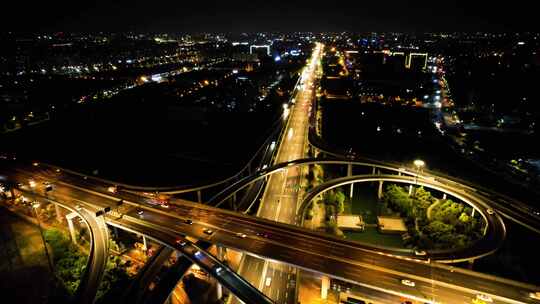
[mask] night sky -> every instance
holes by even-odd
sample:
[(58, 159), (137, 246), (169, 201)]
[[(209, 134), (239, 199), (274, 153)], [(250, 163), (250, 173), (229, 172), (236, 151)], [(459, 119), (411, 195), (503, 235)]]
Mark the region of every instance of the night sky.
[(97, 1), (63, 0), (17, 0), (9, 1), (11, 9), (4, 6), (1, 21), (3, 31), (29, 32), (34, 31), (155, 31), (178, 32), (221, 31), (243, 32), (266, 31), (399, 31), (407, 32), (422, 31), (481, 31), (485, 30), (502, 31), (535, 31), (539, 29), (534, 1), (515, 0), (511, 1), (427, 1), (364, 0), (346, 1), (240, 1), (128, 0), (101, 0)]

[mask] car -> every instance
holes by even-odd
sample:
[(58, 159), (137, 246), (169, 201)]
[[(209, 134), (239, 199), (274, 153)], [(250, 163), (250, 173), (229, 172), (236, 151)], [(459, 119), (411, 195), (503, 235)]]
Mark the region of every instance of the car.
[(190, 219), (186, 219), (183, 221), (185, 224), (192, 225), (193, 223), (194, 222)]
[(272, 278), (271, 277), (267, 277), (265, 281), (265, 286), (268, 287), (271, 285)]
[(146, 200), (147, 203), (154, 206), (160, 205), (160, 203), (155, 200), (151, 199)]
[(485, 211), (490, 215), (493, 215), (495, 213), (493, 209), (490, 208)]
[(540, 300), (540, 292), (530, 292), (529, 295), (532, 298), (538, 300)]
[(256, 235), (260, 237), (268, 238), (269, 236), (269, 234), (265, 232), (257, 232)]
[(476, 298), (485, 302), (493, 302), (493, 300), (490, 296), (483, 294), (478, 294), (477, 293)]
[(109, 186), (107, 189), (108, 192), (112, 193), (116, 194), (114, 193), (117, 193), (118, 189), (117, 186)]
[(170, 209), (170, 205), (166, 203), (162, 203), (161, 205), (160, 203), (160, 207), (168, 209), (169, 207)]
[(137, 213), (140, 217), (141, 216), (144, 214), (144, 211), (142, 210), (138, 210)]
[(81, 211), (82, 210), (82, 206), (80, 205), (76, 205), (75, 208), (77, 211)]
[(412, 287), (415, 287), (415, 282), (407, 279), (403, 279), (402, 278), (401, 283), (404, 285)]
[(423, 256), (427, 255), (426, 251), (422, 250), (416, 250), (414, 251), (415, 255), (419, 256)]
[(177, 238), (176, 243), (181, 246), (185, 246), (187, 243), (188, 242), (184, 239), (178, 239)]
[(245, 238), (248, 236), (246, 234), (239, 232), (235, 234), (237, 235), (236, 236), (241, 238)]
[(203, 231), (204, 233), (208, 235), (212, 235), (214, 231), (208, 228), (204, 228)]
[(221, 267), (216, 267), (215, 269), (215, 273), (219, 275), (223, 270), (223, 268)]

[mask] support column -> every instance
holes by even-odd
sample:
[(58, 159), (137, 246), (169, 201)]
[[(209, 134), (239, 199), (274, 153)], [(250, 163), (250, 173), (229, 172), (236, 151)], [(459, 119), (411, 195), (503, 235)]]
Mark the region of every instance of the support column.
[(217, 249), (217, 257), (220, 261), (224, 261), (226, 257), (226, 248), (222, 246), (216, 245)]
[(383, 182), (381, 179), (379, 182), (378, 192), (378, 196), (377, 196), (379, 200), (381, 200), (383, 195), (382, 196), (383, 186)]
[[(352, 176), (352, 164), (348, 164), (347, 172), (347, 176), (349, 177)], [(350, 193), (349, 195), (351, 200), (353, 198), (354, 184), (355, 183), (351, 183), (350, 188)]]
[(72, 242), (75, 244), (77, 244), (76, 236), (72, 219), (78, 216), (78, 215), (74, 213), (69, 213), (71, 214), (66, 215), (67, 223), (68, 221), (68, 226)]
[(408, 195), (411, 196), (412, 195), (413, 185), (411, 185), (413, 184), (409, 185)]
[(375, 175), (376, 173), (376, 167), (372, 167), (372, 175)]
[(203, 191), (199, 190), (197, 192), (197, 199), (199, 203), (202, 203), (202, 192)]
[(116, 226), (112, 226), (113, 233), (116, 239), (117, 238), (118, 240), (118, 228)]
[(143, 235), (142, 234), (143, 242), (143, 251), (144, 251), (146, 252), (148, 248), (147, 245), (147, 241), (145, 236)]
[(474, 218), (475, 214), (475, 210), (476, 209), (472, 208), (471, 217)]
[(329, 277), (325, 276), (322, 277), (321, 288), (321, 299), (325, 300), (326, 299), (328, 298), (328, 290), (330, 286), (330, 281)]
[[(447, 196), (445, 192), (443, 195), (443, 200), (446, 200)], [(474, 213), (474, 208), (473, 211)]]
[[(217, 256), (218, 260), (222, 261), (222, 263), (225, 259), (225, 254), (226, 252), (224, 247), (222, 246), (216, 245)], [(216, 294), (217, 300), (219, 300), (223, 297), (223, 293), (222, 286), (216, 279)]]
[(217, 300), (219, 300), (223, 297), (223, 293), (222, 286), (221, 284), (217, 282), (217, 279), (216, 282), (216, 288), (217, 288), (216, 292), (216, 296)]
[(58, 204), (54, 204), (55, 208), (55, 210), (57, 221), (61, 223), (62, 221), (62, 216), (60, 210), (60, 208)]

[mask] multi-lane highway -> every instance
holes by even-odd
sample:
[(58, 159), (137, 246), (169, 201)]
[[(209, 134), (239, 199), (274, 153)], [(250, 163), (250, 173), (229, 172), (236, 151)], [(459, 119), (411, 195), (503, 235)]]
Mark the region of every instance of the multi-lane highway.
[[(413, 259), (390, 256), (383, 250), (374, 250), (361, 244), (342, 240), (332, 236), (294, 226), (298, 198), (293, 185), (299, 182), (301, 174), (298, 166), (315, 160), (293, 161), (303, 156), (307, 135), (311, 91), (316, 63), (320, 54), (317, 49), (303, 77), (302, 87), (296, 96), (296, 104), (290, 109), (288, 122), (280, 143), (275, 165), (243, 180), (217, 196), (216, 202), (229, 197), (242, 186), (262, 178), (274, 171), (280, 171), (270, 177), (259, 209), (258, 218), (175, 199), (171, 200), (169, 208), (148, 206), (146, 198), (131, 192), (107, 193), (107, 185), (95, 180), (88, 180), (76, 174), (64, 174), (35, 166), (25, 166), (18, 163), (9, 164), (1, 170), (13, 181), (24, 183), (31, 177), (51, 181), (54, 185), (54, 196), (64, 201), (76, 201), (88, 208), (114, 206), (120, 197), (126, 201), (119, 211), (123, 218), (106, 217), (108, 223), (142, 233), (178, 250), (183, 250), (195, 262), (201, 263), (208, 262), (207, 271), (223, 281), (225, 286), (247, 299), (266, 303), (267, 299), (254, 292), (253, 287), (227, 269), (223, 276), (216, 269), (219, 262), (203, 252), (204, 261), (198, 260), (195, 255), (197, 249), (178, 248), (175, 235), (186, 235), (247, 253), (241, 266), (240, 273), (245, 275), (246, 279), (276, 301), (287, 303), (294, 300), (290, 282), (294, 276), (293, 267), (303, 268), (386, 293), (417, 299), (427, 302), (460, 303), (469, 302), (479, 293), (487, 294), (497, 303), (534, 303), (529, 293), (540, 289), (539, 287), (464, 270)], [(394, 171), (394, 166), (367, 163), (371, 166)], [(402, 284), (403, 279), (414, 281), (414, 287)], [(282, 263), (260, 261), (259, 257)], [(332, 160), (327, 162), (347, 164), (340, 160)], [(184, 223), (186, 219), (194, 220), (192, 224)], [(203, 229), (212, 229), (213, 233), (205, 233)], [(429, 180), (420, 176), (427, 185)], [(438, 186), (435, 181), (430, 186)]]
[[(105, 220), (110, 225), (151, 238), (160, 243), (179, 251), (192, 262), (196, 264), (213, 276), (224, 286), (247, 303), (272, 303), (272, 301), (227, 266), (198, 246), (186, 240), (181, 236), (186, 234), (180, 233), (175, 229), (164, 229), (160, 222), (165, 219), (166, 212), (155, 210), (146, 206), (146, 198), (139, 197), (127, 192), (123, 198), (137, 198), (132, 201), (125, 201), (129, 205), (113, 211), (112, 215), (105, 214)], [(119, 199), (104, 193), (98, 192), (64, 182), (56, 174), (46, 170), (39, 172), (29, 173), (18, 168), (15, 173), (7, 174), (9, 180), (21, 183), (27, 182), (30, 178), (37, 184), (48, 181), (54, 180), (55, 189), (49, 197), (37, 189), (30, 191), (24, 190), (24, 194), (38, 201), (47, 201), (61, 205), (71, 210), (82, 210), (99, 222), (105, 221), (103, 216), (96, 217), (87, 211), (94, 212), (110, 206), (116, 206)], [(102, 276), (108, 253), (102, 249), (108, 247), (108, 240), (96, 242), (100, 239), (95, 231), (91, 235), (93, 240), (89, 257), (89, 266), (88, 282), (84, 276), (81, 285), (81, 294), (86, 296), (83, 303), (92, 303), (96, 293), (87, 292), (83, 294), (86, 290), (96, 291)], [(200, 240), (210, 236), (198, 225), (199, 231), (193, 234)], [(169, 224), (180, 225), (178, 218), (169, 218)], [(151, 212), (139, 214), (141, 208)], [(93, 250), (96, 245), (99, 250)], [(101, 268), (98, 263), (104, 263)], [(28, 188), (24, 184), (21, 188)], [(204, 227), (215, 227), (212, 225)]]
[[(433, 296), (437, 302), (454, 303), (456, 298), (473, 299), (477, 293), (488, 293), (496, 303), (535, 303), (528, 294), (539, 289), (539, 287), (489, 276), (473, 272), (432, 263), (418, 262), (408, 259), (396, 258), (368, 250), (358, 244), (299, 227), (193, 203), (177, 200), (167, 211), (145, 206), (145, 199), (130, 193), (114, 195), (102, 193), (69, 183), (65, 183), (58, 179), (55, 183), (55, 193), (60, 193), (76, 199), (100, 206), (114, 205), (118, 198), (123, 198), (127, 204), (120, 211), (127, 217), (139, 220), (139, 229), (148, 230), (147, 234), (152, 235), (158, 231), (168, 234), (172, 233), (183, 234), (244, 252), (282, 262), (289, 265), (306, 269), (387, 292), (404, 296), (412, 296), (430, 300)], [(31, 175), (48, 177), (36, 167), (29, 166), (23, 170), (27, 175), (4, 170), (10, 179), (23, 182)], [(415, 281), (417, 287), (411, 288), (400, 283), (405, 278)], [(215, 231), (211, 236), (203, 232), (204, 227)], [(145, 210), (141, 219), (137, 213), (138, 207)], [(193, 219), (193, 225), (183, 223), (182, 219)], [(239, 237), (236, 233), (246, 233), (246, 238)], [(428, 286), (432, 293), (426, 293)]]
[[(309, 63), (304, 69), (298, 87), (294, 105), (290, 108), (284, 108), (284, 114), (287, 121), (278, 149), (275, 164), (304, 157), (305, 146), (307, 138), (307, 132), (309, 125), (309, 112), (313, 94), (313, 84), (315, 80), (317, 67), (322, 53), (322, 45), (317, 44), (313, 52)], [(288, 266), (247, 255), (243, 259), (239, 273), (260, 289), (277, 303), (295, 303), (295, 282), (296, 270)], [(294, 185), (300, 183), (302, 173), (299, 167), (284, 171), (279, 174), (270, 176), (260, 204), (257, 216), (270, 220), (291, 224), (295, 222), (298, 197)], [(231, 303), (239, 303), (234, 298)]]

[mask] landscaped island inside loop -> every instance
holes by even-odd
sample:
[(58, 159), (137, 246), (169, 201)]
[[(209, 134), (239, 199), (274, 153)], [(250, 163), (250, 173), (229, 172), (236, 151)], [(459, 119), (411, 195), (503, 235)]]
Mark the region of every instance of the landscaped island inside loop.
[(385, 247), (414, 249), (419, 250), (440, 250), (466, 248), (482, 237), (482, 233), (485, 223), (480, 214), (466, 204), (435, 194), (421, 187), (400, 186), (395, 184), (388, 184), (382, 194), (382, 198), (378, 199), (376, 191), (368, 183), (355, 186), (352, 198), (348, 196), (350, 187), (344, 186), (323, 192), (322, 196), (315, 198), (306, 211), (304, 224), (309, 227), (352, 240)]

